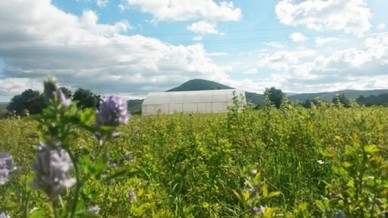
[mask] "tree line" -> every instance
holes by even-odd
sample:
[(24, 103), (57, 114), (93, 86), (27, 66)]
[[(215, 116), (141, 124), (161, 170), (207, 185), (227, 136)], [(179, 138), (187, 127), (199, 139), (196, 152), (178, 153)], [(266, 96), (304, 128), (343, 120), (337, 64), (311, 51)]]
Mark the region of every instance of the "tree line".
[[(44, 108), (47, 107), (48, 103), (44, 98), (44, 94), (32, 89), (27, 89), (20, 94), (13, 97), (10, 102), (6, 108), (9, 115), (20, 116), (24, 116), (33, 114), (37, 114), (41, 113)], [(66, 98), (71, 98), (72, 100), (77, 102), (78, 107), (83, 109), (86, 108), (98, 108), (98, 106), (101, 96), (95, 94), (91, 91), (87, 89), (78, 88), (73, 94), (71, 90), (65, 87), (61, 87), (61, 89)]]
[[(265, 89), (264, 95), (266, 100), (266, 105), (272, 105), (277, 108), (280, 108), (282, 104), (286, 104), (290, 103), (295, 104), (299, 104), (307, 109), (313, 105), (318, 106), (327, 103), (331, 103), (335, 105), (341, 105), (345, 107), (350, 107), (354, 104), (358, 104), (368, 106), (378, 105), (379, 106), (388, 106), (388, 93), (378, 95), (367, 96), (369, 97), (359, 96), (358, 98), (354, 99), (347, 98), (344, 94), (338, 94), (334, 96), (331, 102), (324, 101), (324, 99), (316, 98), (302, 102), (290, 102), (286, 94), (280, 89), (273, 87)], [(38, 91), (30, 89), (27, 89), (20, 94), (13, 97), (7, 107), (8, 115), (17, 116), (23, 116), (42, 113), (41, 112), (49, 104), (45, 100), (43, 94)], [(66, 97), (76, 101), (79, 108), (97, 108), (102, 96), (94, 94), (91, 90), (81, 88), (77, 89), (73, 94), (71, 90), (65, 87), (60, 88)], [(141, 110), (141, 99), (136, 104), (131, 106), (140, 114)], [(263, 106), (258, 106), (255, 108), (259, 108)]]
[(266, 88), (264, 95), (266, 100), (266, 104), (270, 104), (276, 107), (276, 108), (280, 108), (282, 104), (287, 103), (292, 103), (299, 104), (306, 108), (310, 108), (312, 105), (319, 106), (323, 104), (332, 103), (334, 105), (338, 106), (340, 105), (344, 107), (351, 107), (356, 104), (360, 105), (371, 106), (388, 106), (388, 93), (381, 94), (377, 96), (373, 95), (366, 97), (362, 96), (362, 95), (355, 99), (348, 98), (343, 94), (338, 94), (333, 97), (331, 103), (324, 100), (319, 98), (315, 98), (310, 100), (306, 100), (305, 102), (290, 102), (288, 99), (286, 94), (280, 89), (276, 89), (274, 86), (270, 88)]

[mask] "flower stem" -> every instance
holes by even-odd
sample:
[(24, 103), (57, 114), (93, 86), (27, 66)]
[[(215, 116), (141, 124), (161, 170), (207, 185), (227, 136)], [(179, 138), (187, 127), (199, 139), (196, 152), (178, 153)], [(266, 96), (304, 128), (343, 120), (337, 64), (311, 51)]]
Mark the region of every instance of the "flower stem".
[(55, 204), (55, 200), (52, 200), (52, 205), (54, 216), (56, 218), (58, 218), (57, 210)]
[(77, 209), (78, 198), (80, 190), (82, 184), (81, 184), (79, 172), (76, 159), (75, 158), (71, 152), (68, 152), (73, 163), (75, 171), (76, 177), (76, 187), (73, 202), (72, 206), (71, 211), (70, 217), (73, 218), (75, 215), (76, 207)]

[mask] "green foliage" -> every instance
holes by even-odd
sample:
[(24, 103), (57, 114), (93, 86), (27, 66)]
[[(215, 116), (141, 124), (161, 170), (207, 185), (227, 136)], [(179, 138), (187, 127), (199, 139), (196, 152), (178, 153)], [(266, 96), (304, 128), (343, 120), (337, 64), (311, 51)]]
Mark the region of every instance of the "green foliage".
[(332, 100), (332, 103), (336, 105), (336, 106), (340, 106), (349, 107), (351, 106), (350, 101), (344, 94), (338, 94), (334, 96)]
[(366, 97), (362, 96), (362, 95), (357, 98), (356, 101), (360, 104), (362, 104), (366, 106), (379, 105), (384, 106), (388, 106), (388, 93), (384, 93), (384, 94), (377, 95), (373, 95)]
[[(53, 214), (42, 193), (34, 192), (27, 187), (32, 177), (31, 164), (33, 157), (33, 146), (38, 138), (37, 132), (48, 132), (54, 136), (71, 135), (67, 140), (71, 151), (78, 159), (79, 172), (82, 183), (76, 212), (80, 216), (89, 216), (88, 207), (99, 206), (102, 210), (95, 216), (108, 217), (331, 217), (342, 213), (349, 217), (384, 217), (387, 213), (388, 180), (387, 176), (388, 138), (388, 112), (387, 108), (343, 107), (333, 107), (330, 103), (314, 104), (310, 109), (289, 105), (283, 106), (281, 111), (269, 106), (258, 111), (242, 106), (236, 101), (227, 114), (185, 114), (142, 116), (133, 116), (127, 125), (118, 129), (122, 134), (119, 138), (101, 144), (91, 132), (93, 127), (94, 111), (90, 109), (61, 115), (61, 122), (68, 123), (55, 127), (39, 127), (38, 123), (26, 120), (0, 120), (0, 150), (12, 154), (19, 165), (21, 172), (11, 177), (9, 183), (0, 187), (0, 203), (0, 211), (5, 210), (13, 217), (22, 217), (30, 212), (36, 216), (49, 216)], [(66, 125), (74, 125), (79, 122), (83, 128), (75, 128), (71, 134), (64, 134)], [(72, 201), (73, 190), (63, 195), (64, 202)], [(57, 119), (45, 112), (46, 121)], [(108, 133), (112, 129), (104, 128), (99, 131)], [(70, 117), (77, 115), (79, 120), (74, 122)]]
[(77, 103), (78, 107), (83, 108), (97, 108), (100, 98), (100, 96), (96, 95), (91, 91), (87, 89), (84, 89), (80, 88), (76, 90), (73, 96), (73, 100), (78, 102)]
[(287, 98), (285, 94), (279, 89), (277, 89), (273, 87), (269, 88), (266, 88), (264, 95), (269, 103), (274, 105), (276, 108), (280, 108), (281, 104), (286, 101)]
[(14, 96), (11, 100), (11, 101), (7, 107), (7, 110), (11, 113), (15, 113), (16, 115), (20, 115), (35, 114), (40, 113), (46, 105), (45, 102), (43, 95), (40, 94), (39, 91), (35, 91), (31, 89), (27, 89), (19, 95)]

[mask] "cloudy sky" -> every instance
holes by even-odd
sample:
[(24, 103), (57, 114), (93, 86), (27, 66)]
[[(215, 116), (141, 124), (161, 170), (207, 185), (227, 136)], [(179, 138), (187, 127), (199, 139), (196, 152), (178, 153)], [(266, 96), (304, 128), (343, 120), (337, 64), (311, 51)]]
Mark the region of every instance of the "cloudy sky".
[(275, 87), (287, 92), (308, 92), (331, 91), (343, 89), (388, 89), (388, 0), (187, 0), (0, 0), (0, 101), (6, 101), (28, 88), (42, 90), (42, 80), (48, 75), (54, 75), (62, 85), (75, 89), (81, 87), (102, 95), (117, 94), (130, 98), (144, 97), (148, 92), (163, 91), (195, 78), (208, 79), (238, 88), (261, 93), (267, 87)]

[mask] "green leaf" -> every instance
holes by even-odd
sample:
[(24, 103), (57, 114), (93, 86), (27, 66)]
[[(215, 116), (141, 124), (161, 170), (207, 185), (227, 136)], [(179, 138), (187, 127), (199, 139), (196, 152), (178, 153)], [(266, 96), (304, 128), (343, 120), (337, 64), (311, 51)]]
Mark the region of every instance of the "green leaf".
[(93, 109), (89, 108), (88, 108), (84, 110), (81, 115), (80, 118), (81, 123), (85, 125), (86, 126), (91, 126), (95, 121), (95, 111)]
[(30, 218), (38, 218), (45, 217), (45, 213), (41, 210), (39, 209), (35, 209), (37, 210), (33, 210), (28, 216)]
[(325, 212), (326, 208), (323, 202), (319, 200), (316, 200), (315, 203), (321, 212)]
[(267, 198), (268, 196), (268, 188), (266, 184), (265, 183), (262, 187), (262, 193), (264, 198)]
[(379, 150), (376, 145), (366, 145), (368, 146), (364, 146), (364, 151), (368, 153), (374, 153), (379, 151)]
[(282, 193), (279, 191), (273, 191), (275, 192), (270, 192), (267, 197), (267, 198), (276, 197), (274, 196), (278, 196)]

